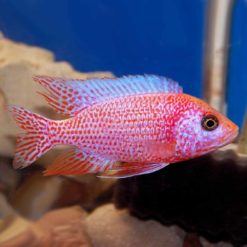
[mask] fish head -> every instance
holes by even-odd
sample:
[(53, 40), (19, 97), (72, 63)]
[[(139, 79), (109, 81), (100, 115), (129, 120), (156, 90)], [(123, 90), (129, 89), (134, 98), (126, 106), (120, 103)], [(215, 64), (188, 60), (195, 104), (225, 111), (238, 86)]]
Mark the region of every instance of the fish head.
[(217, 149), (218, 148), (230, 143), (238, 136), (239, 130), (238, 126), (234, 124), (231, 120), (211, 107), (206, 103), (206, 102), (188, 95), (189, 99), (188, 104), (184, 107), (184, 111), (181, 115), (176, 125), (177, 131), (177, 145), (176, 149), (177, 155), (181, 155), (182, 159), (186, 159), (196, 157), (208, 153)]

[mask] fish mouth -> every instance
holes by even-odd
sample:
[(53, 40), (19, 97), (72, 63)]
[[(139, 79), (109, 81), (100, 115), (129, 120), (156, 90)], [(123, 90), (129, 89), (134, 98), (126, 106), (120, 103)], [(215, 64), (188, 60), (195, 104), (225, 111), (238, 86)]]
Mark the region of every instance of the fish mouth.
[(234, 130), (229, 131), (229, 133), (222, 138), (222, 144), (219, 146), (222, 147), (226, 145), (231, 143), (232, 142), (238, 137), (239, 133), (239, 129), (236, 125), (234, 129)]
[(234, 125), (236, 126), (228, 132), (227, 133), (227, 134), (223, 136), (220, 140), (220, 144), (218, 143), (217, 143), (211, 146), (211, 151), (213, 151), (217, 149), (225, 146), (231, 143), (237, 138), (239, 134), (239, 130), (238, 126)]
[[(226, 135), (220, 139), (220, 144), (217, 142), (212, 145), (209, 144), (207, 148), (203, 149), (200, 149), (200, 155), (203, 155), (214, 151), (220, 148), (229, 144), (235, 140), (238, 136), (239, 132), (239, 129), (236, 125), (236, 127), (228, 131)], [(193, 156), (195, 157), (199, 156), (198, 154), (197, 156)]]

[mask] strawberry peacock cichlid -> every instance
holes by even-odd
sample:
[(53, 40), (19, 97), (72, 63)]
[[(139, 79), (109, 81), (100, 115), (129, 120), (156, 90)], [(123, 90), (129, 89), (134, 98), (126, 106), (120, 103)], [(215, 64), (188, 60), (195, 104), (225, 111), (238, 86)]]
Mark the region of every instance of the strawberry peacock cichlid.
[(141, 76), (129, 76), (113, 79), (98, 79), (80, 80), (56, 78), (44, 76), (37, 76), (33, 79), (46, 89), (47, 93), (41, 93), (49, 104), (58, 112), (70, 117), (64, 120), (50, 120), (17, 106), (7, 106), (18, 125), (27, 132), (18, 137), (14, 163), (15, 168), (25, 167), (31, 164), (46, 152), (56, 145), (72, 145), (71, 149), (57, 158), (45, 172), (45, 175), (65, 174), (78, 175), (89, 173), (98, 173), (103, 177), (127, 177), (154, 172), (172, 163), (193, 158), (205, 154), (229, 143), (238, 135), (238, 128), (235, 124), (201, 100), (183, 93), (177, 82), (161, 76), (149, 75)]

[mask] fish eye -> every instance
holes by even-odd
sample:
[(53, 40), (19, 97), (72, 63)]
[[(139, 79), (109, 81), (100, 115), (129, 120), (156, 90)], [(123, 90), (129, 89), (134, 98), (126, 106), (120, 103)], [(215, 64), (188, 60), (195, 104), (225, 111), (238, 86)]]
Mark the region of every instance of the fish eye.
[(207, 115), (202, 118), (202, 123), (201, 121), (202, 126), (205, 130), (210, 131), (214, 130), (218, 127), (219, 123), (219, 121), (217, 117), (213, 115)]

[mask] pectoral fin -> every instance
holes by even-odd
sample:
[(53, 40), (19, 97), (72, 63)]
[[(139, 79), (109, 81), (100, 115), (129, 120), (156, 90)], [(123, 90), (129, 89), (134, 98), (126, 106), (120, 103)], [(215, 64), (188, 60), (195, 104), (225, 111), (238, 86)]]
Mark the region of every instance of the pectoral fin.
[(176, 147), (176, 143), (175, 141), (171, 142), (152, 141), (151, 141), (147, 141), (145, 146), (146, 148), (145, 152), (152, 154), (153, 157), (157, 158), (161, 157), (165, 157), (168, 159), (170, 158), (168, 157), (173, 157), (175, 153)]

